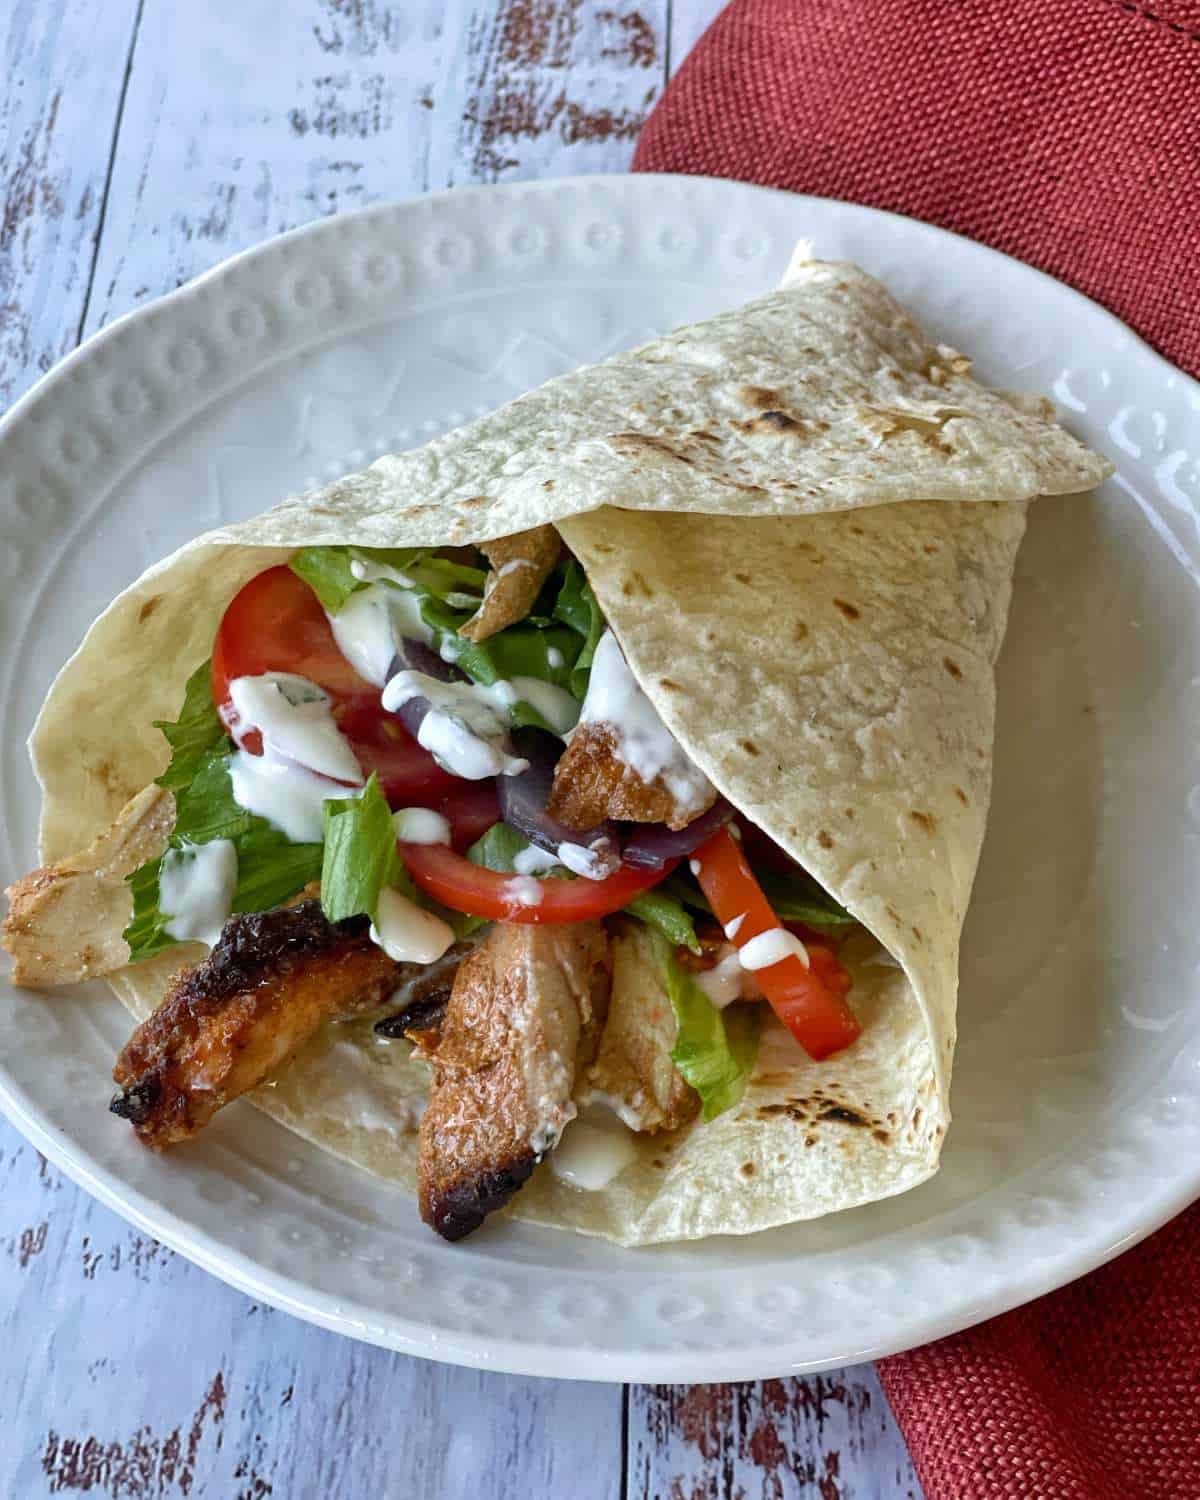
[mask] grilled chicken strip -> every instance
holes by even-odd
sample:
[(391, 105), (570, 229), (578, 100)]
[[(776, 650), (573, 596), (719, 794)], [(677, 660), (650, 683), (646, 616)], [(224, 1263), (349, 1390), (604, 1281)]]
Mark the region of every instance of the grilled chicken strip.
[(577, 1071), (591, 1064), (608, 1006), (610, 976), (607, 938), (598, 921), (558, 926), (498, 924), (460, 966), (441, 1028), (425, 1034), (416, 1053), (432, 1063), (431, 1095), (420, 1126), (418, 1174), (420, 1214), (443, 1238), (456, 1241), (472, 1231), (518, 1190), (576, 1112), (572, 1099)]
[(366, 917), (330, 925), (315, 899), (294, 906), (230, 918), (208, 959), (174, 979), (161, 1005), (139, 1026), (119, 1057), (112, 1075), (121, 1090), (109, 1108), (131, 1122), (141, 1140), (159, 1150), (194, 1135), (225, 1105), (260, 1084), (285, 1065), (324, 1023), (374, 1010), (425, 966), (397, 963), (370, 939)]
[(580, 723), (557, 764), (547, 808), (551, 816), (574, 830), (586, 831), (608, 819), (667, 824), (672, 829), (682, 829), (711, 807), (716, 799), (716, 789), (710, 788), (706, 800), (681, 805), (660, 777), (648, 782), (616, 755), (617, 736), (613, 726), (603, 722)]
[(461, 635), (477, 642), (485, 640), (503, 629), (524, 619), (530, 612), (547, 577), (556, 564), (561, 553), (561, 541), (553, 525), (544, 525), (482, 543), (480, 548), (491, 563), (482, 604), (475, 614), (459, 631)]
[(647, 931), (641, 923), (611, 920), (612, 988), (607, 1020), (600, 1039), (598, 1054), (576, 1096), (579, 1103), (603, 1102), (616, 1111), (627, 1126), (639, 1132), (673, 1131), (692, 1119), (700, 1109), (700, 1097), (675, 1068), (670, 1055), (678, 1034), (678, 1023), (663, 984)]
[(5, 891), (11, 905), (3, 925), (3, 945), (14, 959), (13, 980), (17, 985), (38, 989), (55, 987), (107, 974), (129, 963), (129, 949), (121, 934), (132, 916), (132, 901), (126, 877), (161, 852), (174, 825), (175, 805), (172, 793), (152, 783), (125, 805), (112, 826), (100, 835), (87, 850), (24, 876)]

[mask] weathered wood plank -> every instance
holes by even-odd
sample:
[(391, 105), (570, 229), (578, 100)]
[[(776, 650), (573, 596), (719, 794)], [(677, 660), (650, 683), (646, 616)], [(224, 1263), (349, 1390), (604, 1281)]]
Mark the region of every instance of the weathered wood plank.
[(74, 346), (88, 291), (95, 238), (102, 214), (108, 165), (137, 9), (137, 0), (109, 0), (101, 7), (92, 0), (9, 0), (0, 29), (4, 84), (0, 104), (0, 411)]
[(276, 0), (215, 0), (209, 5), (178, 7), (169, 0), (146, 0), (112, 174), (109, 209), (86, 331), (190, 278), (234, 252), (297, 224), (368, 203), (470, 182), (624, 168), (637, 130), (662, 87), (665, 55), (665, 0), (582, 0), (423, 0), (414, 6), (371, 0), (295, 0), (282, 27)]
[(553, 176), (624, 169), (639, 129), (662, 91), (666, 76), (667, 0), (463, 0), (447, 7), (447, 35), (453, 37), (434, 102), (436, 128), (430, 170), (431, 185)]
[(628, 1495), (647, 1500), (794, 1500), (922, 1500), (919, 1484), (872, 1367), (862, 1366), (818, 1376), (727, 1385), (631, 1387), (628, 1421)]
[(189, 1495), (235, 1500), (469, 1495), (491, 1500), (528, 1495), (569, 1495), (578, 1500), (616, 1500), (620, 1478), (621, 1388), (548, 1382), (451, 1369), (343, 1340), (250, 1301), (136, 1231), (73, 1187), (0, 1121), (0, 1198), (6, 1205), (0, 1237), (0, 1340), (15, 1356), (0, 1360), (0, 1495), (29, 1500), (81, 1493), (146, 1500)]

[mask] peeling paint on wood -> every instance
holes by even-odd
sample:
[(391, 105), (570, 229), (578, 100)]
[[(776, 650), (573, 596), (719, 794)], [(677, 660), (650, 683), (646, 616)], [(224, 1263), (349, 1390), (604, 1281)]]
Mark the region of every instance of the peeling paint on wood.
[[(625, 168), (640, 124), (721, 0), (290, 0), (282, 26), (277, 0), (141, 0), (9, 0), (1, 30), (8, 84), (0, 104), (0, 408), (74, 345), (77, 335), (169, 290), (243, 247), (318, 216), (456, 184)], [(9, 1357), (0, 1362), (0, 1496), (252, 1500), (388, 1495), (565, 1496), (580, 1500), (920, 1500), (908, 1458), (870, 1368), (734, 1386), (620, 1388), (525, 1380), (435, 1366), (340, 1339), (265, 1308), (222, 1285), (87, 1198), (0, 1121), (0, 1334)]]
[(871, 1366), (817, 1376), (720, 1385), (633, 1387), (630, 1404), (629, 1494), (673, 1500), (864, 1500), (921, 1500), (921, 1493), (906, 1451)]
[(92, 0), (9, 0), (0, 23), (5, 85), (0, 94), (0, 411), (74, 346), (86, 298), (122, 81), (138, 0), (109, 0), (99, 9)]

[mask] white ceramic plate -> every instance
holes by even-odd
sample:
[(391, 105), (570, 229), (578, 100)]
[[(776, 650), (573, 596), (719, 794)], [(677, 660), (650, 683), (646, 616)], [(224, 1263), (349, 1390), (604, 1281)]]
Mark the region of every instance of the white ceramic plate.
[(315, 1151), (245, 1105), (232, 1108), (193, 1146), (156, 1158), (106, 1111), (111, 1063), (129, 1022), (103, 986), (40, 1000), (0, 984), (0, 1104), (20, 1129), (73, 1178), (141, 1227), (250, 1294), (354, 1337), (451, 1361), (547, 1375), (656, 1381), (749, 1378), (844, 1364), (917, 1344), (1013, 1306), (1086, 1271), (1157, 1226), (1200, 1191), (1200, 756), (1197, 498), (1200, 494), (1200, 390), (1093, 303), (1005, 257), (925, 225), (846, 205), (700, 179), (616, 177), (466, 191), (321, 222), (263, 246), (107, 329), (49, 375), (0, 425), (0, 785), (4, 824), (0, 873), (9, 879), (34, 863), (37, 795), (22, 743), (49, 681), (95, 614), (146, 566), (195, 534), (438, 433), (562, 371), (767, 290), (800, 236), (883, 277), (941, 338), (972, 354), (983, 379), (1054, 394), (1070, 426), (1117, 462), (1119, 475), (1095, 497), (1034, 506), (1001, 668), (995, 799), (964, 946), (953, 1125), (938, 1178), (901, 1199), (758, 1236), (637, 1252), (518, 1224), (496, 1223), (457, 1248), (436, 1241), (406, 1195)]

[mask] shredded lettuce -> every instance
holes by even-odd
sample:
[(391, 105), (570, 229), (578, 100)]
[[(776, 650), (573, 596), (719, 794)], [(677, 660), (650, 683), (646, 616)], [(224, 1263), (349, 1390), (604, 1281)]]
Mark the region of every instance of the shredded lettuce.
[[(370, 586), (370, 581), (354, 577), (353, 562), (371, 562), (393, 569), (407, 579), (416, 590), (441, 598), (464, 595), (482, 596), (486, 575), (484, 571), (437, 557), (427, 548), (315, 547), (302, 548), (290, 561), (290, 568), (311, 587), (326, 610), (336, 614), (353, 593)], [(394, 587), (403, 587), (398, 581), (383, 579)]]
[(675, 947), (683, 946), (698, 954), (702, 951), (696, 935), (693, 920), (682, 903), (659, 886), (644, 892), (628, 903), (624, 910), (659, 932)]
[[(264, 911), (287, 900), (321, 875), (322, 845), (292, 843), (268, 821), (244, 810), (234, 801), (228, 766), (232, 746), (211, 703), (211, 664), (206, 662), (188, 681), (178, 720), (156, 723), (173, 749), (172, 759), (158, 783), (175, 793), (176, 821), (168, 843), (173, 848), (228, 838), (234, 843), (238, 860), (238, 880), (232, 903), (233, 912)], [(161, 857), (140, 866), (128, 879), (133, 899), (133, 916), (124, 933), (133, 961), (151, 957), (177, 942), (164, 930), (171, 917), (158, 908)]]
[(182, 790), (190, 784), (206, 752), (229, 742), (213, 702), (211, 682), (211, 662), (206, 662), (191, 675), (186, 684), (184, 702), (177, 721), (154, 721), (154, 726), (162, 732), (172, 750), (172, 759), (163, 775), (157, 778), (157, 784), (172, 791)]
[[(429, 549), (380, 549), (357, 547), (309, 547), (295, 554), (289, 566), (314, 590), (326, 610), (336, 614), (353, 593), (370, 585), (354, 576), (351, 565), (356, 561), (371, 561), (395, 569), (407, 582), (383, 578), (388, 587), (403, 588), (417, 595), (421, 617), (432, 633), (431, 646), (472, 680), (485, 686), (519, 677), (530, 677), (568, 689), (578, 699), (585, 695), (594, 649), (604, 628), (604, 619), (580, 565), (573, 559), (553, 570), (531, 615), (479, 643), (459, 635), (460, 628), (472, 617), (482, 599), (486, 572), (437, 555)], [(521, 701), (513, 705), (510, 716), (515, 727), (552, 728), (531, 704)]]
[(324, 804), (324, 849), (321, 873), (321, 905), (329, 922), (337, 922), (361, 914), (375, 918), (381, 890), (387, 886), (401, 887), (410, 898), (415, 892), (399, 856), (391, 810), (373, 772), (361, 795), (353, 798), (327, 800)]
[(476, 865), (498, 873), (509, 873), (514, 870), (516, 857), (530, 845), (520, 833), (504, 822), (497, 822), (466, 850), (466, 858)]
[(759, 1037), (756, 1011), (748, 1007), (733, 1007), (724, 1012), (716, 1008), (692, 975), (677, 962), (672, 942), (660, 932), (652, 930), (651, 939), (677, 1023), (677, 1038), (670, 1055), (675, 1067), (700, 1096), (703, 1120), (708, 1123), (740, 1102), (757, 1057)]
[(601, 610), (581, 565), (573, 558), (567, 562), (562, 583), (553, 606), (553, 617), (567, 625), (584, 640), (571, 669), (569, 683), (571, 692), (582, 700), (586, 694), (594, 653), (606, 624)]
[[(858, 924), (856, 919), (840, 905), (806, 872), (797, 865), (792, 872), (756, 871), (755, 875), (772, 909), (781, 921), (801, 923), (814, 931), (833, 937), (841, 937)], [(693, 910), (712, 915), (712, 909), (693, 877), (677, 870), (655, 890)]]

